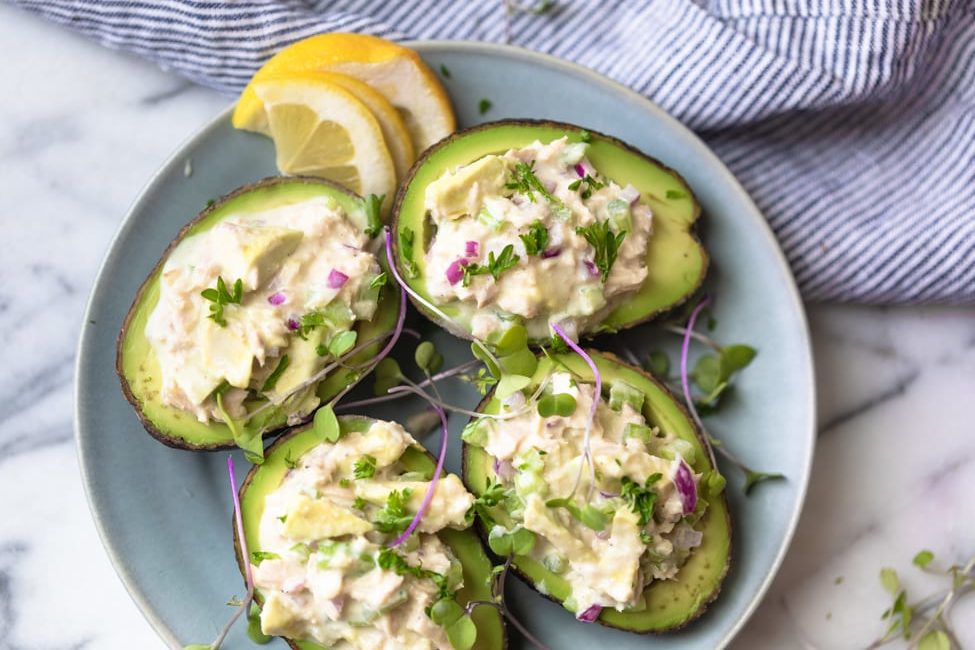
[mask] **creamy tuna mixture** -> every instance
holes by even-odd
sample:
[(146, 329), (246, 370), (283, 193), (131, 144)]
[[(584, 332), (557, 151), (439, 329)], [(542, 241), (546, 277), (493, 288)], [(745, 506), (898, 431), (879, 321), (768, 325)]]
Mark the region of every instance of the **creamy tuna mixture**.
[[(646, 261), (648, 241), (652, 228), (650, 207), (640, 201), (640, 193), (631, 186), (622, 187), (599, 173), (586, 158), (587, 143), (569, 143), (565, 137), (546, 144), (537, 141), (526, 147), (487, 157), (447, 173), (427, 187), (424, 206), (436, 230), (425, 256), (425, 281), (429, 294), (437, 303), (459, 305), (475, 337), (484, 339), (507, 328), (511, 321), (522, 321), (533, 339), (549, 336), (548, 322), (558, 321), (573, 335), (598, 324), (611, 310), (636, 292), (647, 275)], [(614, 238), (622, 236), (614, 261), (606, 260), (603, 250), (589, 243), (579, 229), (606, 229)], [(496, 263), (510, 245), (509, 259), (518, 258), (512, 266)], [(506, 267), (497, 274), (490, 272), (493, 253), (495, 270)]]
[[(365, 432), (348, 432), (334, 444), (325, 443), (303, 454), (277, 489), (267, 496), (259, 530), (259, 549), (251, 549), (255, 584), (265, 599), (261, 614), (261, 628), (266, 634), (311, 640), (333, 649), (360, 648), (451, 648), (443, 628), (433, 622), (425, 611), (442, 596), (441, 585), (449, 594), (462, 587), (462, 567), (451, 551), (435, 534), (446, 527), (462, 529), (469, 525), (466, 515), (474, 500), (454, 474), (438, 481), (431, 505), (414, 533), (401, 545), (390, 549), (387, 543), (403, 530), (419, 508), (429, 483), (405, 471), (399, 460), (406, 448), (417, 443), (398, 423), (377, 421)], [(390, 530), (388, 514), (402, 501), (407, 517)], [(404, 569), (400, 562), (419, 571)]]
[[(581, 617), (587, 613), (593, 618), (604, 606), (620, 610), (638, 606), (643, 589), (654, 580), (674, 579), (693, 548), (700, 544), (701, 534), (693, 528), (701, 513), (695, 506), (699, 478), (686, 463), (694, 456), (693, 445), (648, 425), (641, 411), (644, 396), (622, 382), (613, 385), (608, 403), (601, 398), (590, 434), (590, 448), (595, 467), (596, 485), (587, 466), (583, 466), (584, 432), (594, 393), (593, 385), (576, 383), (568, 373), (554, 373), (551, 378), (551, 393), (573, 395), (577, 404), (571, 416), (541, 417), (533, 406), (525, 409), (523, 399), (508, 400), (507, 411), (525, 411), (507, 420), (480, 419), (465, 429), (464, 440), (481, 447), (495, 459), (495, 470), (507, 495), (503, 505), (514, 524), (534, 532), (537, 539), (530, 556), (569, 582), (572, 592), (565, 605)], [(570, 506), (555, 500), (567, 499)]]
[[(223, 408), (234, 419), (245, 414), (244, 400), (259, 396), (278, 401), (330, 361), (328, 348), (338, 335), (349, 331), (357, 320), (370, 320), (377, 307), (379, 290), (371, 285), (381, 271), (374, 254), (367, 249), (368, 238), (334, 201), (320, 197), (263, 211), (248, 212), (223, 219), (210, 230), (182, 240), (161, 269), (159, 302), (148, 319), (145, 334), (160, 364), (162, 379), (160, 399), (167, 405), (194, 413), (199, 420), (224, 419), (217, 409), (215, 391), (221, 386)], [(231, 295), (240, 279), (240, 303), (223, 304), (221, 314), (211, 314), (216, 302), (200, 294), (217, 295), (218, 278), (222, 280)], [(292, 398), (294, 418), (307, 414), (319, 403), (312, 385)]]

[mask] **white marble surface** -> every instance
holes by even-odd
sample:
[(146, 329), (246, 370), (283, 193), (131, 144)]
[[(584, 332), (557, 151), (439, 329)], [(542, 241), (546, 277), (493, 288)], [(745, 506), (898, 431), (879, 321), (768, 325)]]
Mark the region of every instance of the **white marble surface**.
[[(98, 263), (129, 202), (174, 146), (227, 104), (229, 99), (190, 85), (134, 58), (105, 50), (11, 7), (0, 4), (0, 42), (5, 56), (0, 76), (3, 100), (0, 104), (0, 335), (5, 363), (0, 379), (0, 650), (86, 648), (107, 650), (163, 647), (119, 583), (98, 540), (83, 496), (72, 437), (73, 360), (81, 315)], [(737, 642), (736, 648), (863, 648), (882, 630), (879, 615), (888, 602), (876, 578), (881, 565), (898, 567), (918, 596), (932, 585), (908, 567), (915, 551), (928, 546), (944, 559), (962, 561), (975, 553), (975, 521), (971, 505), (975, 487), (975, 426), (971, 411), (975, 389), (975, 310), (858, 308), (813, 306), (810, 311), (817, 365), (821, 430), (809, 496), (795, 542), (768, 596)], [(975, 647), (975, 604), (969, 600), (955, 617), (963, 641)]]

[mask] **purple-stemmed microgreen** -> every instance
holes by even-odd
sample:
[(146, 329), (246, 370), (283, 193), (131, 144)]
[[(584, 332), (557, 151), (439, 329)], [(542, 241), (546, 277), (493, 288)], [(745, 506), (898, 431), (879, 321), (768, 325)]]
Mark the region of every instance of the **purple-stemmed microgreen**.
[(464, 614), (470, 616), (478, 606), (488, 606), (496, 609), (517, 629), (526, 640), (539, 650), (551, 650), (527, 629), (527, 627), (506, 607), (505, 588), (506, 577), (512, 562), (512, 554), (507, 554), (504, 565), (495, 567), (493, 572), (491, 585), (493, 601), (479, 600), (469, 601), (464, 609)]
[(786, 478), (781, 473), (760, 472), (749, 467), (708, 432), (700, 417), (690, 389), (690, 378), (688, 368), (688, 362), (690, 343), (693, 337), (695, 324), (700, 314), (711, 302), (711, 298), (707, 296), (698, 303), (691, 312), (683, 332), (680, 359), (680, 382), (686, 406), (692, 418), (702, 435), (703, 442), (712, 466), (716, 468), (715, 448), (727, 460), (744, 474), (745, 480), (743, 490), (747, 495), (755, 485), (765, 481)]
[[(421, 388), (425, 388), (441, 380), (456, 376), (477, 368), (483, 364), (480, 360), (474, 359), (457, 366), (440, 372), (434, 375), (417, 383), (417, 387)], [(409, 393), (392, 393), (386, 392), (386, 393), (370, 398), (346, 402), (339, 405), (335, 408), (345, 409), (373, 405), (403, 398)]]
[(595, 466), (591, 454), (590, 438), (592, 426), (594, 422), (599, 402), (601, 400), (602, 378), (598, 368), (592, 358), (574, 341), (567, 334), (559, 324), (552, 322), (551, 328), (569, 348), (584, 360), (593, 373), (594, 387), (594, 392), (590, 408), (590, 412), (585, 425), (583, 436), (583, 462), (572, 493), (576, 490), (581, 480), (581, 476), (585, 465), (588, 465), (591, 474), (590, 491), (590, 496), (596, 485)]
[(227, 468), (233, 503), (235, 528), (243, 565), (247, 590), (244, 598), (240, 600), (237, 609), (222, 629), (214, 641), (208, 645), (198, 644), (192, 644), (184, 646), (184, 650), (219, 650), (230, 630), (242, 614), (247, 611), (254, 597), (255, 589), (252, 570), (243, 523), (239, 496), (234, 469), (233, 456), (227, 455)]
[(395, 547), (404, 542), (415, 530), (424, 516), (432, 501), (440, 475), (443, 470), (446, 455), (448, 438), (449, 435), (446, 414), (438, 405), (435, 409), (440, 419), (441, 427), (441, 440), (439, 454), (433, 475), (420, 506), (407, 528), (395, 539), (388, 546)]

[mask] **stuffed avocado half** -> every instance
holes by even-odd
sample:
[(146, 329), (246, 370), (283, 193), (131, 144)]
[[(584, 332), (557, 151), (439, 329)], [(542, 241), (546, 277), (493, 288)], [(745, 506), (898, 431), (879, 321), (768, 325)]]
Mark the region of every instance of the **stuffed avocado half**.
[(541, 359), (531, 384), (501, 400), (492, 392), (477, 410), (486, 415), (473, 419), (464, 431), (463, 476), (470, 491), (492, 507), (477, 508), (482, 530), (494, 550), (494, 541), (519, 532), (535, 539), (513, 558), (512, 568), (539, 592), (561, 604), (579, 619), (636, 632), (659, 632), (679, 628), (698, 616), (717, 595), (729, 565), (731, 533), (722, 477), (712, 465), (694, 424), (673, 396), (649, 375), (606, 354), (590, 351), (603, 384), (593, 415), (594, 375), (582, 358), (568, 353)]
[(559, 322), (575, 338), (631, 327), (683, 302), (702, 284), (709, 258), (692, 231), (701, 211), (689, 187), (677, 173), (619, 140), (572, 125), (545, 121), (501, 121), (458, 132), (425, 151), (401, 186), (394, 207), (394, 244), (397, 269), (412, 290), (411, 295), (418, 309), (456, 335), (490, 342), (515, 321), (524, 325), (532, 342), (549, 339), (549, 322)]
[(491, 600), (492, 565), (471, 526), (473, 497), (455, 475), (441, 474), (429, 506), (416, 528), (401, 544), (394, 545), (422, 504), (437, 463), (399, 424), (358, 416), (338, 417), (335, 440), (324, 439), (311, 425), (293, 430), (270, 446), (265, 464), (252, 468), (240, 490), (241, 513), (249, 557), (244, 559), (236, 529), (234, 533), (238, 561), (244, 573), (244, 562), (251, 562), (263, 633), (285, 637), (292, 648), (396, 647), (435, 648), (468, 647), (490, 650), (506, 647), (504, 624), (497, 609), (479, 606), (469, 616), (477, 631), (452, 629), (456, 617), (443, 614), (452, 610), (456, 616), (471, 601)]
[(355, 383), (395, 326), (400, 302), (384, 285), (386, 279), (377, 201), (363, 199), (325, 180), (302, 178), (269, 178), (239, 189), (213, 203), (181, 230), (139, 291), (127, 315), (118, 342), (116, 366), (125, 393), (149, 433), (170, 446), (189, 449), (245, 448), (251, 461), (260, 461), (263, 434), (306, 419), (317, 406)]

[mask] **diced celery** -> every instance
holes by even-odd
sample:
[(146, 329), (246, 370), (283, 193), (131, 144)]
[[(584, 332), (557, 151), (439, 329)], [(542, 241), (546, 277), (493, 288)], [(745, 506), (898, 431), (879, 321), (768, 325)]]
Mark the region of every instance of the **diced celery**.
[(567, 569), (567, 562), (564, 557), (557, 553), (551, 553), (544, 556), (542, 562), (546, 569), (556, 574), (561, 574)]
[(461, 437), (463, 441), (474, 446), (483, 448), (487, 443), (488, 433), (485, 424), (485, 420), (477, 419), (472, 421), (466, 426), (462, 432)]
[(646, 444), (650, 443), (654, 435), (654, 430), (647, 426), (631, 423), (627, 423), (623, 431), (623, 439), (624, 441), (630, 438), (634, 438)]
[(580, 142), (567, 144), (563, 150), (561, 157), (562, 162), (567, 165), (574, 165), (580, 162), (587, 152), (589, 144)]
[(478, 221), (496, 231), (500, 231), (504, 225), (504, 221), (500, 216), (493, 214), (485, 205), (478, 214), (477, 217)]
[(607, 215), (611, 229), (617, 233), (624, 231), (630, 232), (632, 225), (630, 208), (628, 203), (620, 199), (613, 199), (607, 203), (606, 208)]
[(670, 460), (675, 460), (678, 454), (689, 464), (694, 464), (696, 457), (696, 451), (693, 445), (689, 442), (683, 439), (677, 438), (661, 448), (657, 454), (661, 457)]
[(610, 408), (616, 411), (622, 411), (623, 405), (628, 403), (635, 411), (640, 412), (644, 404), (645, 396), (643, 393), (634, 387), (622, 381), (615, 381), (610, 388), (609, 404)]
[(605, 296), (602, 287), (595, 285), (586, 285), (580, 289), (580, 313), (583, 315), (590, 315), (602, 309), (606, 304)]

